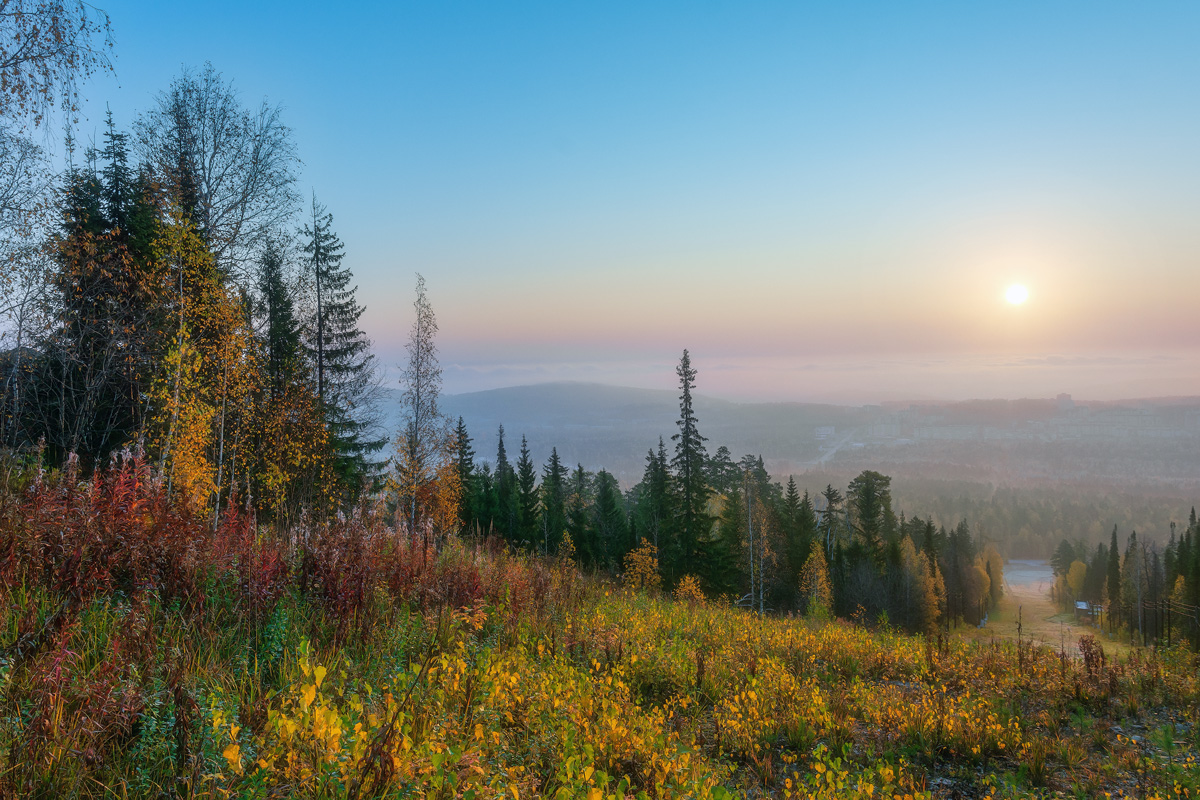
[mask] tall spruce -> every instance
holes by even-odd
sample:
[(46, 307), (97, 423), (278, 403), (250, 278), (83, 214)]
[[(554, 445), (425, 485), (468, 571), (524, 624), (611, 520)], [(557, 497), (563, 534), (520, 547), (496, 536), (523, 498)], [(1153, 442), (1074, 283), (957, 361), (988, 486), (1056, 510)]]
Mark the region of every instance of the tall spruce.
[(295, 310), (295, 305), (285, 277), (285, 260), (281, 245), (276, 240), (269, 240), (259, 260), (258, 293), (259, 326), (263, 350), (265, 377), (270, 394), (276, 397), (282, 394), (285, 386), (299, 377), (304, 370), (301, 326)]
[(539, 533), (537, 474), (528, 446), (526, 438), (523, 434), (516, 471), (518, 498), (519, 528), (519, 537), (522, 542), (532, 546), (536, 545)]
[(567, 526), (567, 483), (570, 473), (559, 457), (556, 448), (552, 448), (551, 456), (543, 468), (541, 491), (541, 519), (543, 547), (545, 553), (549, 554), (558, 547)]
[(37, 347), (43, 352), (22, 411), (29, 416), (19, 424), (33, 440), (44, 437), (51, 460), (60, 462), (72, 451), (82, 458), (86, 467), (106, 461), (110, 453), (129, 442), (142, 429), (148, 410), (144, 399), (166, 343), (163, 265), (151, 255), (157, 231), (157, 208), (151, 187), (128, 173), (127, 136), (115, 130), (110, 117), (103, 152), (88, 151), (86, 168), (69, 170), (62, 201), (63, 225), (53, 241), (54, 267), (49, 274), (45, 310), (49, 323)]
[(592, 522), (593, 532), (588, 538), (588, 543), (593, 549), (593, 560), (598, 567), (611, 569), (622, 562), (625, 554), (631, 547), (628, 534), (628, 521), (624, 506), (624, 502), (616, 478), (610, 473), (602, 469), (595, 476), (595, 497)]
[(785, 563), (787, 570), (784, 583), (790, 587), (798, 586), (799, 574), (808, 556), (808, 552), (815, 529), (815, 519), (807, 492), (801, 497), (793, 475), (789, 477), (782, 505), (782, 520), (785, 544)]
[(287, 282), (287, 254), (280, 239), (267, 239), (259, 259), (256, 279), (257, 299), (253, 307), (259, 352), (259, 373), (252, 400), (254, 425), (249, 426), (240, 461), (237, 456), (240, 437), (235, 434), (230, 442), (234, 448), (230, 471), (240, 463), (247, 473), (244, 499), (264, 515), (283, 525), (303, 508), (328, 507), (325, 493), (330, 453), (326, 445), (324, 415), (316, 399), (309, 363), (304, 353), (302, 327), (294, 302), (295, 287)]
[[(384, 447), (386, 439), (377, 435), (376, 384), (376, 363), (368, 336), (358, 327), (364, 308), (358, 303), (350, 269), (343, 267), (344, 247), (333, 229), (333, 216), (312, 196), (311, 221), (302, 228), (313, 296), (313, 316), (309, 324), (307, 348), (314, 367), (317, 395), (329, 430), (336, 472), (352, 498), (377, 479), (381, 465), (370, 457)], [(425, 297), (423, 280), (418, 275), (418, 324), (414, 331), (418, 364), (421, 374), (417, 379), (421, 394), (418, 405), (407, 405), (418, 425), (423, 426), (436, 414), (436, 398), (441, 384), (433, 342), (437, 327)]]
[(1120, 554), (1117, 528), (1115, 524), (1111, 536), (1111, 541), (1108, 552), (1106, 585), (1109, 608), (1109, 613), (1121, 603), (1121, 577)]
[(884, 549), (895, 526), (895, 517), (892, 507), (890, 488), (891, 477), (867, 469), (854, 478), (847, 487), (846, 500), (850, 510), (852, 523), (856, 532), (862, 539), (868, 551), (878, 562), (882, 561)]
[(656, 547), (660, 557), (664, 562), (673, 561), (676, 551), (669, 535), (672, 520), (671, 493), (669, 464), (664, 441), (660, 436), (657, 450), (649, 450), (646, 457), (646, 465), (642, 480), (638, 488), (638, 495), (635, 513), (639, 531)]
[(498, 442), (496, 462), (494, 471), (495, 501), (496, 512), (494, 524), (504, 538), (513, 543), (517, 543), (519, 532), (519, 497), (515, 472), (508, 459), (504, 437), (504, 428), (501, 423), (498, 430)]
[(459, 520), (463, 531), (470, 531), (476, 526), (477, 516), (477, 492), (475, 491), (476, 475), (474, 460), (475, 453), (471, 445), (472, 441), (462, 416), (459, 416), (454, 433), (457, 473), (462, 492), (459, 505)]
[(823, 499), (823, 506), (820, 511), (821, 523), (821, 530), (824, 537), (824, 544), (827, 555), (832, 555), (836, 535), (839, 529), (843, 512), (842, 503), (844, 499), (842, 493), (828, 483), (826, 488), (819, 496)]
[(593, 476), (585, 470), (581, 464), (577, 464), (576, 470), (572, 471), (568, 486), (567, 513), (567, 530), (581, 559), (588, 561), (590, 566), (596, 566), (590, 555), (595, 549), (589, 537), (593, 530), (590, 524), (589, 515), (592, 505), (592, 490)]
[(676, 446), (672, 463), (678, 488), (679, 512), (676, 519), (679, 533), (680, 562), (668, 577), (672, 581), (681, 574), (697, 572), (696, 559), (700, 542), (711, 529), (711, 520), (706, 510), (709, 491), (705, 472), (707, 461), (704, 443), (706, 439), (698, 431), (692, 396), (697, 372), (691, 365), (689, 352), (685, 348), (676, 371), (680, 388), (680, 416), (676, 423), (680, 431), (672, 436)]

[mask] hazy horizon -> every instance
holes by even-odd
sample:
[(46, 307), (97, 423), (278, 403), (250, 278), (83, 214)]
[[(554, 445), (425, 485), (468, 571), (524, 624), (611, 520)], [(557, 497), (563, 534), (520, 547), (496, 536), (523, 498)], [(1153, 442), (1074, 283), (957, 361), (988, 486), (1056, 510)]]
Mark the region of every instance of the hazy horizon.
[[(1090, 398), (1200, 394), (1200, 332), (1193, 307), (1200, 294), (1200, 161), (1195, 155), (1200, 109), (1193, 101), (1200, 60), (1194, 39), (1200, 7), (1084, 3), (910, 6), (770, 3), (723, 7), (618, 4), (455, 7), (404, 3), (339, 13), (317, 5), (215, 2), (200, 16), (186, 6), (111, 2), (117, 73), (89, 80), (79, 140), (99, 139), (106, 106), (126, 130), (182, 69), (212, 61), (249, 103), (279, 102), (304, 160), (299, 189), (328, 205), (367, 310), (362, 322), (388, 368), (404, 357), (416, 271), (424, 274), (435, 313), (448, 393), (550, 379), (593, 379), (638, 386), (671, 387), (680, 351), (692, 350), (702, 391), (735, 398), (878, 402), (885, 399), (1050, 396), (1063, 392)], [(1018, 306), (1004, 301), (1011, 284), (1028, 286), (1029, 299)]]
[[(707, 364), (701, 355), (691, 353), (693, 364), (699, 371), (696, 390), (698, 394), (738, 402), (789, 402), (858, 405), (897, 402), (956, 402), (970, 400), (1052, 399), (1060, 394), (1069, 394), (1078, 402), (1101, 402), (1199, 396), (1200, 359), (1178, 354), (1113, 357), (1081, 357), (1005, 358), (1000, 356), (846, 359), (834, 361), (766, 359), (744, 360), (717, 359)], [(468, 364), (443, 360), (444, 394), (455, 395), (509, 388), (569, 382), (644, 389), (677, 390), (676, 362), (663, 361), (497, 364)], [(394, 384), (399, 372), (393, 365), (385, 370), (386, 385)]]

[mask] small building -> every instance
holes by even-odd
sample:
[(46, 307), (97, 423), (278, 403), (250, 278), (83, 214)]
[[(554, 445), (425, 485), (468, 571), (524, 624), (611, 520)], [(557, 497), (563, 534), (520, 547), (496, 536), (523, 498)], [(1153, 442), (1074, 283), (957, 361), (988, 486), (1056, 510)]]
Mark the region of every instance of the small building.
[(1081, 621), (1094, 622), (1096, 613), (1096, 608), (1090, 603), (1086, 601), (1076, 601), (1074, 605), (1074, 615), (1077, 622)]

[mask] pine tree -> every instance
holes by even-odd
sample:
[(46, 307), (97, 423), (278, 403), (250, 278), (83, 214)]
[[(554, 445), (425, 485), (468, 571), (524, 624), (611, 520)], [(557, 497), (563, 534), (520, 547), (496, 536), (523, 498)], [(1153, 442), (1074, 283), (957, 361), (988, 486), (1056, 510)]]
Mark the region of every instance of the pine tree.
[(723, 495), (735, 489), (742, 483), (742, 470), (732, 460), (728, 447), (721, 445), (707, 464), (707, 478), (714, 492)]
[(867, 469), (851, 481), (847, 488), (846, 499), (851, 512), (852, 525), (878, 564), (882, 563), (885, 547), (895, 526), (895, 521), (890, 492), (890, 477)]
[[(383, 448), (387, 439), (375, 436), (376, 363), (368, 336), (358, 327), (364, 308), (358, 303), (350, 269), (343, 267), (344, 247), (333, 229), (333, 216), (312, 197), (311, 222), (302, 229), (312, 285), (314, 306), (306, 344), (314, 366), (317, 396), (329, 427), (336, 472), (352, 498), (376, 480), (381, 466), (369, 457)], [(408, 457), (419, 457), (415, 449), (432, 447), (434, 437), (441, 446), (445, 427), (436, 406), (441, 374), (433, 338), (438, 328), (424, 291), (424, 280), (418, 274), (416, 307), (417, 317), (408, 347), (411, 361), (403, 379), (406, 389)], [(410, 523), (414, 523), (415, 506), (408, 497)], [(436, 437), (430, 432), (433, 425), (440, 426)]]
[(541, 491), (541, 516), (543, 547), (545, 553), (549, 554), (556, 550), (567, 525), (566, 505), (569, 470), (562, 464), (556, 449), (552, 448), (551, 456), (543, 468)]
[(536, 545), (540, 526), (538, 516), (538, 491), (536, 470), (529, 451), (526, 438), (523, 434), (516, 472), (518, 496), (519, 539), (530, 546)]
[(652, 449), (647, 452), (642, 480), (636, 488), (635, 518), (640, 534), (646, 536), (655, 547), (661, 558), (671, 561), (677, 551), (669, 534), (671, 528), (672, 500), (670, 495), (671, 479), (665, 445), (660, 436), (657, 452)]
[(270, 394), (276, 396), (282, 394), (285, 386), (305, 376), (301, 326), (296, 314), (295, 306), (284, 276), (284, 257), (280, 244), (269, 240), (259, 261), (258, 304), (264, 354), (264, 370)]
[(498, 445), (494, 479), (496, 502), (496, 511), (495, 524), (501, 535), (508, 541), (515, 544), (518, 540), (519, 530), (519, 496), (515, 472), (507, 458), (503, 425), (499, 425), (498, 434)]
[(599, 566), (610, 568), (621, 562), (625, 554), (630, 548), (628, 533), (628, 521), (622, 496), (616, 478), (602, 468), (597, 474), (595, 480), (595, 498), (592, 523), (595, 532), (590, 538), (595, 549), (594, 562)]
[[(284, 273), (285, 259), (280, 242), (268, 239), (258, 265), (256, 315), (258, 319), (261, 377), (254, 390), (253, 413), (256, 424), (251, 428), (249, 453), (241, 458), (242, 468), (252, 473), (246, 500), (279, 523), (285, 523), (303, 507), (323, 506), (321, 493), (327, 478), (328, 451), (324, 419), (312, 388), (307, 362), (304, 357), (301, 327)], [(229, 483), (236, 483), (231, 474)]]
[(581, 560), (586, 558), (591, 566), (595, 566), (593, 559), (596, 547), (589, 537), (593, 532), (589, 517), (592, 501), (592, 476), (584, 470), (582, 465), (578, 464), (576, 469), (572, 472), (569, 484), (569, 493), (567, 501), (567, 531)]
[(709, 489), (705, 477), (706, 455), (704, 443), (707, 439), (699, 434), (692, 396), (697, 372), (692, 368), (689, 353), (685, 348), (676, 372), (680, 382), (680, 417), (677, 422), (679, 432), (672, 436), (676, 449), (672, 464), (678, 489), (679, 512), (676, 519), (680, 549), (680, 561), (669, 574), (672, 584), (678, 575), (685, 573), (699, 573), (696, 557), (700, 541), (710, 530), (712, 521), (706, 511)]
[(460, 416), (453, 434), (455, 444), (456, 462), (459, 483), (463, 491), (459, 506), (459, 518), (461, 529), (465, 531), (472, 530), (476, 524), (476, 496), (475, 487), (476, 479), (474, 459), (475, 453), (471, 446), (472, 440), (465, 425), (464, 418)]
[(129, 175), (126, 135), (115, 130), (110, 116), (103, 152), (88, 151), (86, 168), (69, 170), (62, 199), (63, 225), (53, 240), (54, 269), (50, 270), (46, 300), (50, 324), (38, 345), (43, 357), (36, 362), (19, 426), (35, 438), (45, 438), (50, 459), (58, 463), (72, 451), (82, 458), (85, 469), (107, 460), (111, 452), (135, 439), (143, 429), (149, 409), (146, 404), (148, 388), (171, 340), (163, 311), (167, 286), (164, 261), (154, 257), (159, 231), (157, 198), (150, 185)]
[[(807, 557), (813, 533), (813, 528), (808, 527), (806, 518), (813, 511), (806, 492), (802, 499), (793, 476), (789, 476), (788, 482), (781, 509), (781, 513), (784, 536), (786, 574), (783, 581), (785, 586), (798, 586), (799, 574)], [(806, 515), (804, 503), (808, 503)]]
[(1121, 582), (1120, 553), (1118, 540), (1117, 525), (1114, 525), (1108, 553), (1107, 572), (1107, 599), (1110, 614), (1117, 610), (1121, 601)]

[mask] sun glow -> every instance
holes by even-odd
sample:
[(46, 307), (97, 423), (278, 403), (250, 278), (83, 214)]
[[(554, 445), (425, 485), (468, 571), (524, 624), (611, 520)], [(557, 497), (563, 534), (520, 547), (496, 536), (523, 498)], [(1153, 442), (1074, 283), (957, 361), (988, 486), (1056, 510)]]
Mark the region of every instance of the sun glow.
[(1019, 305), (1023, 303), (1028, 299), (1029, 295), (1028, 289), (1024, 285), (1018, 284), (1014, 284), (1007, 288), (1005, 295), (1007, 302), (1013, 305)]

